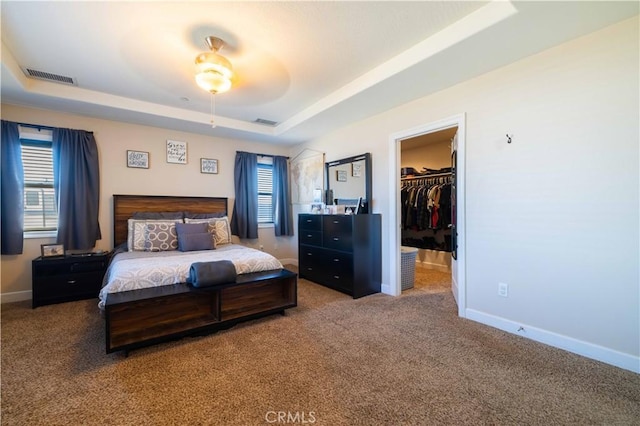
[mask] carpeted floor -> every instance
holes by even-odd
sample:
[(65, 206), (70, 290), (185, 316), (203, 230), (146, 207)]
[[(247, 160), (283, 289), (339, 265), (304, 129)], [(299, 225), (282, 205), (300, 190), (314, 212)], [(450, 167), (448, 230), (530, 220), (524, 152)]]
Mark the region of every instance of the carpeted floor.
[(2, 425), (249, 425), (272, 424), (363, 425), (640, 425), (640, 375), (558, 350), (457, 317), (448, 274), (417, 271), (415, 286), (396, 298), (380, 294), (354, 300), (342, 294), (304, 280), (299, 281), (298, 307), (279, 315), (257, 320), (208, 336), (185, 339), (132, 352), (129, 356), (104, 353), (104, 325), (94, 299), (31, 309), (28, 301), (2, 305), (1, 368)]

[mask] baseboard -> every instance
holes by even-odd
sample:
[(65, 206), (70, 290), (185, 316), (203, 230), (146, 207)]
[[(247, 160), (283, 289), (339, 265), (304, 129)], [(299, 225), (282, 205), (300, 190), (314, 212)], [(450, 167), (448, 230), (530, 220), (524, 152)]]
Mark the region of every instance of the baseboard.
[(466, 309), (466, 318), (523, 337), (554, 347), (621, 368), (640, 374), (640, 357), (627, 354), (604, 347), (545, 330), (512, 321), (472, 309)]
[(390, 285), (382, 283), (381, 286), (381, 293), (393, 296), (397, 296), (395, 293), (395, 288), (392, 289)]
[(282, 265), (293, 265), (297, 267), (298, 267), (298, 259), (290, 258), (287, 258), (283, 259), (279, 259)]
[(16, 292), (4, 293), (0, 294), (0, 302), (1, 304), (21, 301), (30, 300), (32, 299), (32, 291), (28, 290), (29, 291), (20, 291)]

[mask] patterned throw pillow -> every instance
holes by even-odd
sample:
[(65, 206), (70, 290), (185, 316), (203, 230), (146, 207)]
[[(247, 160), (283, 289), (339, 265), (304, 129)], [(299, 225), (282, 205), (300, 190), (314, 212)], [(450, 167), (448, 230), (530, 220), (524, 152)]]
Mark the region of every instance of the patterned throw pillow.
[(208, 231), (213, 234), (216, 245), (227, 244), (231, 243), (231, 233), (229, 221), (227, 216), (218, 218), (202, 219), (192, 219), (186, 218), (185, 221), (187, 223), (208, 223), (209, 225)]
[(144, 248), (145, 251), (163, 251), (176, 250), (178, 246), (178, 242), (175, 222), (153, 222), (149, 223), (146, 223), (145, 229)]
[(146, 220), (128, 219), (128, 232), (127, 245), (128, 251), (145, 251), (146, 225), (149, 223), (162, 223), (175, 226), (176, 221), (160, 220)]

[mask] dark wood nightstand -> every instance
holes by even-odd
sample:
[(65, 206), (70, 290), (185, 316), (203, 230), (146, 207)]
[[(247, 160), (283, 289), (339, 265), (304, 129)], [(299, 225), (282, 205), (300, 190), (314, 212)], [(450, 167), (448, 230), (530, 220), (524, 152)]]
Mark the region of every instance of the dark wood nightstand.
[(105, 253), (86, 255), (69, 255), (62, 257), (48, 258), (38, 257), (32, 261), (32, 308), (44, 305), (91, 298), (97, 298), (101, 287), (103, 278), (109, 261), (110, 253)]

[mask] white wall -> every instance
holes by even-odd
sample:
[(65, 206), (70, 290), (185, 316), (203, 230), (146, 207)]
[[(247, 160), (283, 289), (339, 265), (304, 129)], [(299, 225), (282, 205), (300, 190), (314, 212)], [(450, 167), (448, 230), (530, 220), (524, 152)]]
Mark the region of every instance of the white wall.
[[(387, 252), (394, 224), (389, 223), (388, 151), (391, 134), (466, 112), (466, 252), (467, 316), (515, 332), (512, 326), (523, 325), (529, 337), (640, 372), (639, 249), (639, 68), (638, 17), (548, 50), (463, 83), (340, 130), (307, 144), (311, 148), (327, 151), (327, 161), (371, 151), (373, 163), (373, 211), (383, 216), (383, 259), (392, 256)], [(509, 283), (509, 297), (497, 296), (497, 282)], [(383, 284), (391, 284), (392, 274), (383, 263)], [(506, 133), (513, 135), (513, 143), (507, 144)]]
[[(288, 155), (288, 148), (230, 139), (224, 139), (163, 129), (60, 113), (53, 111), (27, 108), (2, 104), (2, 119), (11, 121), (93, 131), (99, 149), (101, 186), (99, 220), (103, 237), (95, 246), (106, 251), (112, 248), (113, 227), (112, 222), (112, 194), (172, 195), (228, 197), (228, 209), (231, 217), (235, 193), (233, 175), (236, 150), (278, 155)], [(14, 256), (2, 255), (0, 264), (2, 301), (9, 301), (30, 298), (31, 282), (31, 260), (40, 255), (40, 244), (51, 243), (54, 239), (26, 239), (23, 254)], [(294, 241), (296, 237), (275, 237), (274, 230), (270, 228), (259, 228), (259, 240), (243, 240), (242, 244), (257, 248), (263, 244), (264, 250), (287, 262), (297, 258)], [(188, 165), (166, 163), (166, 139), (187, 141), (188, 155)], [(126, 150), (146, 151), (150, 153), (150, 169), (127, 168), (126, 163)], [(200, 174), (200, 158), (211, 158), (219, 160), (218, 174)]]

